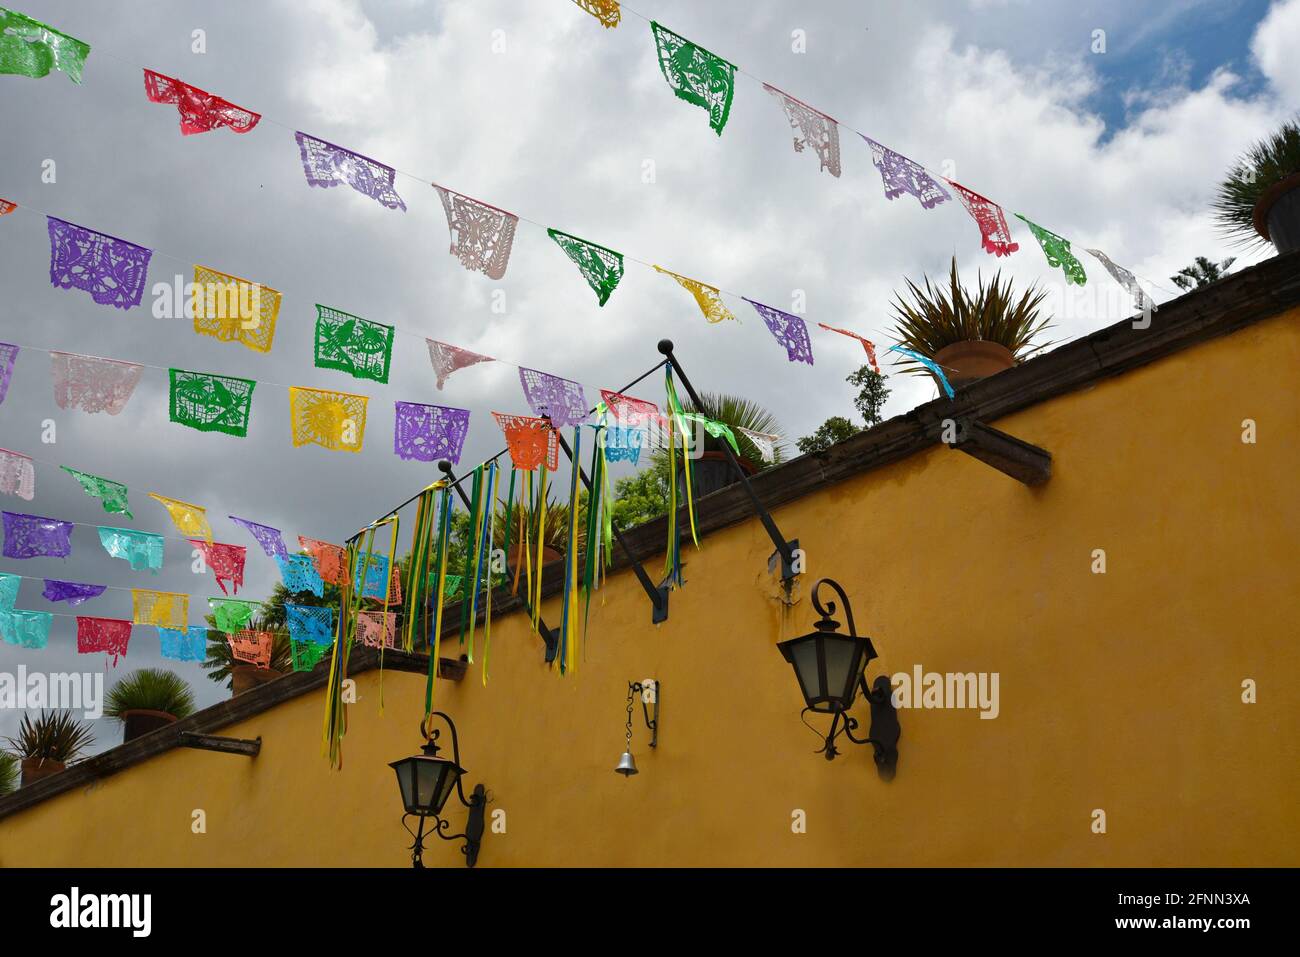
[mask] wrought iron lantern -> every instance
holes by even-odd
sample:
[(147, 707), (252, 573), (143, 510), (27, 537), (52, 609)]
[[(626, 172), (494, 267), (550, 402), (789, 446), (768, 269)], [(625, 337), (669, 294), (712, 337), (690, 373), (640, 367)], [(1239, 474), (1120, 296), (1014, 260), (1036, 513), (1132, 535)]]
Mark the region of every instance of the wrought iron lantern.
[[(390, 763), (396, 773), (404, 808), (403, 825), (413, 838), (412, 859), (414, 868), (422, 868), (423, 841), (428, 832), (447, 841), (465, 840), (461, 849), (469, 868), (475, 865), (483, 834), (486, 792), (483, 784), (476, 784), (468, 800), (464, 794), (461, 779), (465, 772), (460, 763), (457, 729), (449, 716), (442, 712), (435, 712), (431, 717), (441, 717), (452, 731), (452, 759), (440, 757), (437, 743), (441, 730), (436, 728), (430, 733), (422, 721), (421, 735), (426, 741), (420, 754)], [(443, 808), (454, 790), (459, 800), (469, 811), (465, 832), (453, 835), (448, 834), (451, 824), (441, 817)], [(418, 830), (413, 832), (407, 823), (407, 817), (419, 818)], [(430, 818), (434, 825), (425, 829)]]
[[(893, 704), (889, 679), (882, 675), (868, 688), (865, 672), (867, 664), (877, 656), (870, 638), (857, 634), (850, 602), (842, 587), (832, 579), (823, 578), (813, 587), (811, 601), (821, 618), (814, 624), (814, 632), (778, 643), (779, 650), (795, 671), (806, 705), (800, 719), (809, 712), (832, 715), (832, 724), (819, 751), (832, 761), (839, 753), (834, 741), (842, 735), (854, 744), (872, 744), (878, 772), (883, 780), (892, 780), (896, 769), (900, 728)], [(849, 713), (860, 689), (871, 706), (871, 721), (868, 737), (860, 739), (854, 736), (860, 722)], [(835, 591), (842, 605), (849, 632), (840, 632), (841, 624), (833, 618), (837, 607), (834, 601), (823, 603), (818, 593), (824, 584)]]

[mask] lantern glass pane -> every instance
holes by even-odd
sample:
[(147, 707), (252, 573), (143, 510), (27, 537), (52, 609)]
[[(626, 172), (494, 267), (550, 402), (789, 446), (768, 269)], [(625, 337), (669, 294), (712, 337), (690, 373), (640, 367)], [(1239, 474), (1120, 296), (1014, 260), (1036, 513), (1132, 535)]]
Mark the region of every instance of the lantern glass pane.
[(417, 760), (415, 774), (416, 782), (415, 795), (417, 804), (423, 811), (436, 810), (440, 805), (433, 801), (438, 796), (447, 766), (445, 762), (434, 760)]
[(414, 761), (409, 759), (398, 764), (396, 770), (404, 808), (409, 811), (415, 809), (414, 778)]
[(827, 637), (824, 642), (825, 652), (827, 694), (844, 699), (846, 706), (851, 696), (852, 684), (856, 679), (853, 668), (857, 650), (857, 641), (851, 638)]
[(441, 783), (441, 790), (435, 808), (440, 811), (449, 797), (452, 790), (454, 788), (459, 776), (456, 770), (452, 765), (448, 764)]
[(805, 698), (807, 700), (823, 697), (825, 692), (821, 685), (817, 659), (817, 640), (803, 640), (793, 643), (790, 647), (793, 664)]

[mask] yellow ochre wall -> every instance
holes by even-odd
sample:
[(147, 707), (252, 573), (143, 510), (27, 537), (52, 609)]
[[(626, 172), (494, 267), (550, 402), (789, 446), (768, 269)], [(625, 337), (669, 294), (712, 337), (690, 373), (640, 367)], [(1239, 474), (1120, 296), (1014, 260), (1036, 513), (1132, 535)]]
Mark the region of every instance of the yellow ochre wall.
[[(805, 632), (814, 617), (806, 591), (820, 575), (840, 580), (881, 657), (868, 671), (998, 672), (1001, 715), (982, 721), (975, 710), (902, 710), (899, 772), (891, 784), (878, 779), (868, 748), (850, 746), (832, 763), (813, 753), (819, 742), (799, 721), (801, 701), (792, 671), (773, 647), (784, 628), (765, 563), (772, 549), (757, 520), (717, 533), (686, 553), (686, 587), (672, 595), (670, 621), (652, 627), (647, 600), (629, 573), (619, 574), (594, 602), (585, 662), (567, 678), (551, 672), (519, 614), (494, 622), (489, 686), (475, 665), (463, 683), (439, 682), (437, 703), (458, 721), (468, 785), (485, 781), (506, 833), (486, 833), (479, 865), (1299, 865), (1298, 756), (1300, 657), (1297, 629), (1300, 421), (1293, 380), (1300, 363), (1300, 311), (1293, 312), (1000, 420), (995, 425), (1054, 454), (1051, 482), (1034, 491), (964, 455), (939, 446), (781, 507), (774, 517), (807, 551), (808, 570), (783, 635)], [(257, 759), (179, 749), (0, 821), (0, 865), (408, 865), (391, 761), (417, 752), (423, 678), (398, 672), (384, 675), (385, 716), (379, 716), (379, 674), (360, 674), (342, 772), (331, 771), (319, 753), (323, 695), (314, 693), (220, 731), (264, 740)], [(637, 709), (634, 751), (642, 773), (628, 780), (612, 772), (623, 746), (626, 681), (648, 677), (662, 681), (662, 732), (652, 753)], [(456, 848), (435, 839), (425, 862), (461, 866)], [(206, 810), (207, 834), (191, 834), (191, 811)], [(1240, 441), (1245, 418), (1258, 423), (1257, 445)], [(1258, 704), (1241, 703), (1241, 683), (1258, 683)], [(1089, 571), (1096, 548), (1106, 550), (1107, 574)], [(1091, 832), (1093, 809), (1107, 814), (1107, 834)], [(794, 811), (806, 813), (806, 833), (791, 832)]]

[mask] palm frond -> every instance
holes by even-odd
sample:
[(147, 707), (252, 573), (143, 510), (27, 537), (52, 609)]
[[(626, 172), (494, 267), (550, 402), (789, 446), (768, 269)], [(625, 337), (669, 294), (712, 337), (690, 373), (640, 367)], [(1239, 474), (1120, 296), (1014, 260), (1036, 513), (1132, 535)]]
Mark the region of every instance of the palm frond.
[(1212, 207), (1216, 224), (1222, 233), (1240, 246), (1264, 246), (1268, 244), (1254, 228), (1254, 209), (1264, 193), (1275, 184), (1300, 171), (1300, 115), (1284, 124), (1277, 132), (1250, 147), (1236, 162), (1219, 186)]
[(0, 796), (10, 793), (19, 787), (21, 761), (17, 756), (8, 752), (0, 751)]
[[(245, 663), (236, 659), (225, 634), (213, 628), (212, 616), (207, 616), (209, 626), (207, 656), (201, 667), (210, 673), (206, 676), (217, 684), (224, 682), (228, 689), (233, 687), (232, 668)], [(286, 631), (276, 629), (263, 619), (255, 618), (246, 626), (250, 630), (268, 630), (272, 632), (272, 651), (270, 669), (283, 673), (292, 671), (292, 648), (290, 637)]]
[(188, 716), (194, 712), (195, 704), (194, 694), (188, 683), (174, 673), (166, 670), (145, 668), (137, 670), (125, 676), (109, 691), (103, 712), (106, 717), (122, 720), (123, 713), (132, 710), (151, 710), (165, 712), (180, 719)]
[[(771, 435), (784, 435), (783, 431), (775, 415), (757, 402), (741, 396), (719, 393), (702, 393), (699, 407), (688, 400), (683, 401), (683, 411), (700, 413), (711, 419), (724, 423), (732, 429), (743, 456), (756, 465), (764, 465), (760, 451), (738, 428)], [(775, 443), (774, 465), (785, 460), (785, 448), (781, 443)]]

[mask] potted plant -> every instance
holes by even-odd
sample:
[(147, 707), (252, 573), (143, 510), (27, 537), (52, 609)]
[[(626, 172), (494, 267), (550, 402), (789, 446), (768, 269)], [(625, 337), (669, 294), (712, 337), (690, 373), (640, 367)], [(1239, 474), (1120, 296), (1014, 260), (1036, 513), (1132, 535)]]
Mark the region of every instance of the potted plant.
[(208, 678), (214, 682), (223, 683), (237, 695), (275, 679), (292, 670), (292, 646), (287, 632), (268, 628), (265, 622), (255, 620), (246, 625), (249, 630), (272, 630), (273, 639), (270, 667), (264, 668), (235, 658), (224, 633), (213, 629), (209, 629), (208, 638), (207, 658), (201, 666), (209, 672)]
[[(697, 414), (726, 426), (730, 429), (740, 450), (736, 457), (744, 474), (752, 475), (768, 466), (758, 449), (740, 429), (776, 436), (782, 432), (774, 415), (760, 405), (743, 397), (724, 394), (704, 393), (698, 407), (692, 402), (683, 403), (683, 412)], [(724, 449), (727, 439), (700, 429), (695, 432), (703, 435), (703, 448), (693, 461), (692, 490), (697, 498), (729, 486), (739, 481)], [(775, 463), (783, 460), (783, 450), (779, 445), (774, 448)], [(686, 495), (679, 464), (678, 486), (680, 495)], [(657, 457), (666, 453), (656, 452)]]
[(1214, 205), (1215, 219), (1224, 232), (1246, 244), (1271, 242), (1282, 255), (1300, 248), (1300, 116), (1286, 123), (1274, 134), (1253, 146), (1240, 158), (1219, 187)]
[[(516, 503), (508, 512), (503, 504), (498, 509), (496, 520), (496, 540), (504, 542), (505, 529), (508, 522), (512, 541), (506, 558), (511, 571), (523, 566), (525, 562), (536, 563), (537, 543), (535, 539), (538, 517), (536, 509)], [(542, 546), (542, 562), (544, 566), (563, 559), (567, 542), (569, 515), (569, 507), (566, 503), (547, 501)], [(524, 543), (519, 540), (520, 510), (530, 529), (531, 554), (526, 559), (523, 554)], [(458, 575), (463, 568), (463, 556), (459, 565), (454, 561), (450, 563), (449, 572)], [(580, 526), (584, 519), (580, 516)]]
[[(946, 289), (925, 279), (924, 289), (907, 279), (911, 302), (896, 294), (894, 308), (896, 324), (893, 334), (900, 345), (938, 363), (954, 388), (1003, 371), (1052, 344), (1032, 341), (1049, 327), (1049, 321), (1039, 313), (1047, 292), (1032, 286), (1017, 298), (1011, 279), (1001, 280), (1000, 270), (987, 285), (981, 277), (973, 294), (961, 285), (954, 255)], [(900, 365), (911, 374), (929, 374), (921, 364), (909, 359)]]
[(139, 669), (123, 677), (108, 694), (104, 713), (106, 717), (121, 721), (124, 727), (123, 742), (128, 742), (144, 734), (188, 716), (194, 712), (194, 695), (188, 683), (172, 672), (159, 669)]
[(21, 782), (24, 786), (64, 770), (68, 763), (76, 759), (94, 739), (90, 728), (75, 720), (69, 711), (43, 712), (34, 722), (29, 714), (23, 715), (17, 738), (9, 738), (9, 743), (21, 759)]
[(17, 756), (6, 751), (0, 751), (0, 796), (10, 793), (18, 788), (20, 777), (20, 761)]

